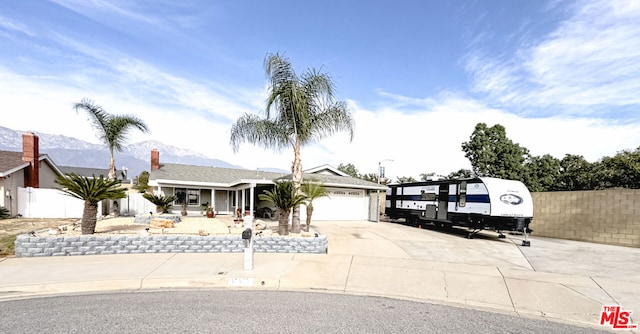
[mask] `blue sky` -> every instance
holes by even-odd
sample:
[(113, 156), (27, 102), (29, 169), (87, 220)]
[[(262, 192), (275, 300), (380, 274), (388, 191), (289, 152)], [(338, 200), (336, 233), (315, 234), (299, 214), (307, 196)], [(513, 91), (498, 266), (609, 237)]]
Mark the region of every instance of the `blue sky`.
[(289, 58), (299, 73), (311, 67), (330, 73), (336, 85), (337, 98), (347, 102), (356, 122), (355, 139), (350, 143), (345, 135), (338, 135), (302, 149), (303, 168), (352, 162), (363, 174), (376, 172), (377, 163), (385, 159), (387, 177), (412, 176), (430, 172), (444, 174), (470, 166), (461, 149), (477, 122), (505, 125), (508, 137), (530, 149), (533, 155), (551, 154), (561, 159), (566, 153), (583, 155), (590, 161), (640, 146), (640, 2), (609, 0), (560, 1), (499, 0), (481, 1), (196, 1), (7, 0), (0, 2), (0, 98), (4, 125), (13, 129), (63, 134), (98, 143), (85, 115), (76, 113), (70, 105), (88, 97), (113, 114), (133, 114), (145, 120), (151, 129), (149, 134), (132, 133), (130, 141), (157, 140), (249, 168), (276, 167), (289, 170), (292, 151), (272, 152), (246, 144), (236, 154), (228, 144), (230, 125), (244, 113), (263, 113), (267, 83), (262, 64), (266, 54), (278, 52)]

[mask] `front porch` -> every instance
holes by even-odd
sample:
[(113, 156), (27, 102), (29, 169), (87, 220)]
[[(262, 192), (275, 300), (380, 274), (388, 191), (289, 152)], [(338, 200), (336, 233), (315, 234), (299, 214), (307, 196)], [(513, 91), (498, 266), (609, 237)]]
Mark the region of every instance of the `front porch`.
[[(231, 189), (209, 188), (202, 187), (198, 188), (191, 186), (187, 187), (178, 185), (166, 185), (158, 186), (157, 191), (167, 196), (185, 194), (179, 198), (184, 198), (186, 205), (187, 216), (205, 216), (205, 211), (207, 206), (211, 206), (216, 216), (234, 216), (239, 208), (242, 215), (247, 216), (247, 215), (256, 216), (256, 213), (261, 212), (260, 218), (264, 218), (264, 208), (268, 208), (271, 211), (276, 211), (272, 204), (258, 199), (258, 195), (267, 190), (272, 188), (272, 184), (243, 184)], [(182, 202), (176, 200), (171, 208), (171, 213), (180, 214), (182, 210)]]

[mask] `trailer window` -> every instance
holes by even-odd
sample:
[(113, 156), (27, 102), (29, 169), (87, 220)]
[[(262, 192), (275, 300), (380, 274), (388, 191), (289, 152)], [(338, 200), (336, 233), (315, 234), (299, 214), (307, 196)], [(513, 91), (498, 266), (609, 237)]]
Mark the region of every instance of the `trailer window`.
[(463, 208), (466, 204), (467, 183), (466, 181), (465, 181), (461, 181), (459, 191), (459, 201), (458, 205)]
[(426, 201), (435, 201), (437, 196), (436, 195), (435, 193), (428, 193), (423, 191), (421, 194), (421, 200)]

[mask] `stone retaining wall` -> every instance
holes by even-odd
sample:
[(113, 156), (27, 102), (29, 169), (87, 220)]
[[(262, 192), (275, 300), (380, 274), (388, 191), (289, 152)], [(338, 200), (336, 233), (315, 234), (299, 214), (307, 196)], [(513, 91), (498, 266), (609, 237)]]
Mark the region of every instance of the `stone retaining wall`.
[(640, 189), (606, 189), (608, 190), (588, 191), (552, 192), (532, 193), (534, 204), (534, 218), (530, 228), (534, 230), (533, 235), (623, 246), (640, 247)]
[[(151, 253), (220, 253), (243, 252), (244, 248), (244, 243), (240, 236), (196, 236), (174, 235), (142, 236), (99, 236), (93, 235), (71, 236), (34, 237), (25, 234), (17, 236), (15, 243), (15, 256), (21, 257), (63, 256), (80, 255)], [(254, 251), (265, 253), (327, 253), (328, 241), (326, 235), (321, 235), (317, 237), (300, 237), (258, 236), (254, 237)]]

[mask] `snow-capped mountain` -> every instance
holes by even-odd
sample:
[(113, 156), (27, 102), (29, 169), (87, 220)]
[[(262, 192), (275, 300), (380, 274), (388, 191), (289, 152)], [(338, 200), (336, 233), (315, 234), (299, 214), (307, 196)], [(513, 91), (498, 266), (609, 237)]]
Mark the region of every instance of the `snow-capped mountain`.
[[(115, 152), (115, 158), (118, 170), (123, 167), (128, 168), (128, 174), (130, 178), (134, 178), (141, 172), (150, 169), (150, 155), (151, 149), (156, 148), (161, 152), (161, 162), (232, 168), (243, 168), (218, 159), (209, 158), (199, 153), (190, 150), (167, 145), (157, 141), (145, 141), (125, 146), (122, 152)], [(110, 157), (107, 148), (103, 145), (89, 143), (85, 141), (62, 135), (41, 133), (33, 131), (39, 138), (40, 153), (47, 154), (58, 166), (67, 166), (97, 168), (108, 168)], [(14, 130), (0, 126), (0, 150), (9, 151), (22, 151), (22, 134), (28, 131)]]

